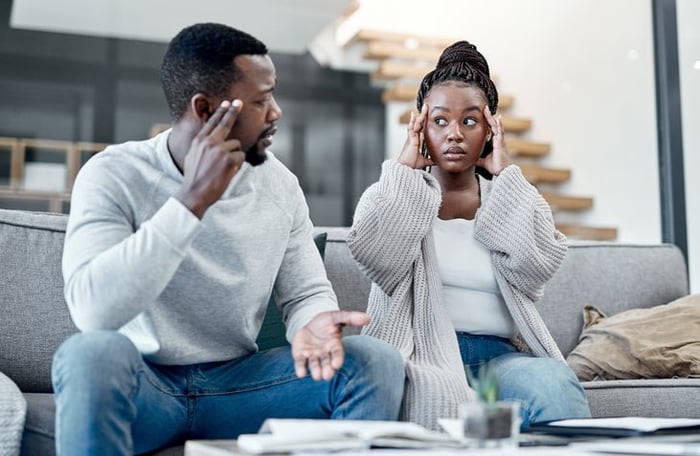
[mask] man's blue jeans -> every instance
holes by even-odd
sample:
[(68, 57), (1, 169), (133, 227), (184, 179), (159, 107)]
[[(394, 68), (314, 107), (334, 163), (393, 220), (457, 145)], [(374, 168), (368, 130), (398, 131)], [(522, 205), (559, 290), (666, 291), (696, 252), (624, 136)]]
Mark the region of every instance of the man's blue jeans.
[(255, 433), (266, 418), (328, 418), (396, 420), (399, 414), (404, 384), (404, 366), (400, 354), (392, 347), (380, 340), (364, 336), (344, 337), (345, 363), (330, 381), (315, 381), (310, 377), (296, 378), (290, 347), (282, 347), (228, 361), (184, 366), (161, 366), (146, 362), (129, 339), (115, 331), (95, 331), (74, 335), (62, 344), (54, 357), (52, 375), (56, 404), (56, 443), (58, 455), (116, 455), (140, 453), (183, 443), (186, 439), (212, 439), (235, 438), (242, 433)]
[(585, 394), (573, 371), (563, 362), (550, 358), (541, 358), (517, 351), (510, 341), (501, 337), (478, 335), (461, 332), (456, 332), (464, 365), (469, 367), (473, 375), (478, 375), (479, 366), (487, 361), (489, 370), (495, 373), (498, 379), (499, 391), (498, 399), (520, 402), (522, 423), (520, 429), (525, 430), (532, 423), (552, 420), (574, 418), (589, 418), (591, 414)]

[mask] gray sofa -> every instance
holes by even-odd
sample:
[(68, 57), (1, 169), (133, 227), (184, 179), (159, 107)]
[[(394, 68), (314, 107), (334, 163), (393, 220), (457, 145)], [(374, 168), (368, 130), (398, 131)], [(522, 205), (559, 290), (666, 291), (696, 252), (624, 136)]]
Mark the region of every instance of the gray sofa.
[[(0, 210), (0, 370), (16, 383), (26, 398), (28, 409), (22, 444), (22, 455), (53, 455), (54, 404), (51, 393), (50, 368), (52, 355), (59, 344), (76, 330), (70, 319), (62, 293), (63, 284), (60, 266), (66, 220), (66, 215), (7, 210)], [(576, 345), (582, 322), (581, 310), (586, 303), (594, 304), (609, 315), (631, 308), (664, 304), (689, 293), (685, 261), (679, 250), (672, 245), (633, 245), (582, 243), (572, 245), (564, 264), (550, 283), (539, 305), (542, 315), (565, 355)], [(588, 382), (585, 386), (594, 416), (700, 417), (700, 379), (662, 379)], [(344, 241), (348, 229), (318, 227), (316, 231), (326, 231), (328, 235), (325, 251), (326, 266), (342, 308), (362, 309), (367, 301), (369, 282), (359, 271), (350, 256)], [(182, 448), (173, 448), (158, 454), (182, 454)]]

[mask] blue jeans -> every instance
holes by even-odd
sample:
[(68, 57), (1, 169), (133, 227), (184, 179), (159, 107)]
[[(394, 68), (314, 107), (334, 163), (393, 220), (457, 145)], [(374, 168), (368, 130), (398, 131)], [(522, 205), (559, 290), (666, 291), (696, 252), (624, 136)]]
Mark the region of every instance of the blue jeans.
[(499, 390), (498, 400), (516, 401), (520, 403), (522, 423), (521, 430), (525, 430), (532, 423), (552, 420), (574, 418), (587, 418), (591, 416), (586, 396), (575, 374), (565, 363), (551, 358), (536, 357), (518, 351), (509, 340), (500, 337), (479, 335), (461, 332), (457, 332), (458, 341), (463, 362), (477, 376), (480, 364), (488, 362), (489, 370), (494, 372), (498, 380)]
[(235, 438), (242, 433), (256, 433), (266, 418), (312, 418), (397, 420), (399, 414), (404, 384), (404, 365), (400, 354), (391, 346), (379, 340), (365, 336), (351, 336), (344, 339), (345, 363), (330, 381), (314, 381), (311, 377), (297, 378), (289, 347), (281, 347), (227, 361), (183, 366), (156, 365), (144, 360), (131, 341), (120, 333), (110, 330), (75, 334), (61, 345), (54, 357), (52, 375), (56, 404), (56, 446), (58, 455), (116, 455), (142, 453), (182, 443), (188, 439), (212, 439)]

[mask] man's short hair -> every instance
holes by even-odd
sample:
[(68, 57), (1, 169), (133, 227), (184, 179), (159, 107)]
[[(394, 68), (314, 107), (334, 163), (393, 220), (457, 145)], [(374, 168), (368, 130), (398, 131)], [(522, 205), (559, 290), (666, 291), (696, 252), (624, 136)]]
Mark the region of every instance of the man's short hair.
[(240, 78), (240, 74), (234, 63), (234, 58), (239, 55), (264, 55), (268, 53), (267, 47), (260, 41), (247, 33), (225, 25), (213, 23), (200, 23), (188, 27), (182, 30), (171, 40), (164, 56), (161, 68), (161, 82), (173, 122), (180, 120), (187, 110), (191, 99), (196, 93), (202, 93), (208, 96), (222, 96), (230, 89), (231, 85)]

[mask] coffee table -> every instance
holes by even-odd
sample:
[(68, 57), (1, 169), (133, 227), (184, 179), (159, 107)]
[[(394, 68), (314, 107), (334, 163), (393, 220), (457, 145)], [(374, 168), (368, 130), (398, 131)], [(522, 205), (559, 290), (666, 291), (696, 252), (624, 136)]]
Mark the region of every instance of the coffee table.
[[(376, 449), (354, 452), (350, 451), (337, 453), (324, 453), (316, 451), (308, 454), (315, 456), (369, 456), (373, 455), (380, 456), (466, 456), (470, 455), (481, 456), (558, 456), (565, 455), (588, 456), (601, 455), (597, 453), (593, 453), (580, 450), (575, 450), (566, 446), (557, 446), (548, 445), (544, 446), (522, 447), (512, 449), (480, 449), (476, 450), (460, 449), (403, 450), (391, 449)], [(190, 440), (185, 443), (185, 456), (247, 456), (250, 454), (238, 451), (235, 440)]]

